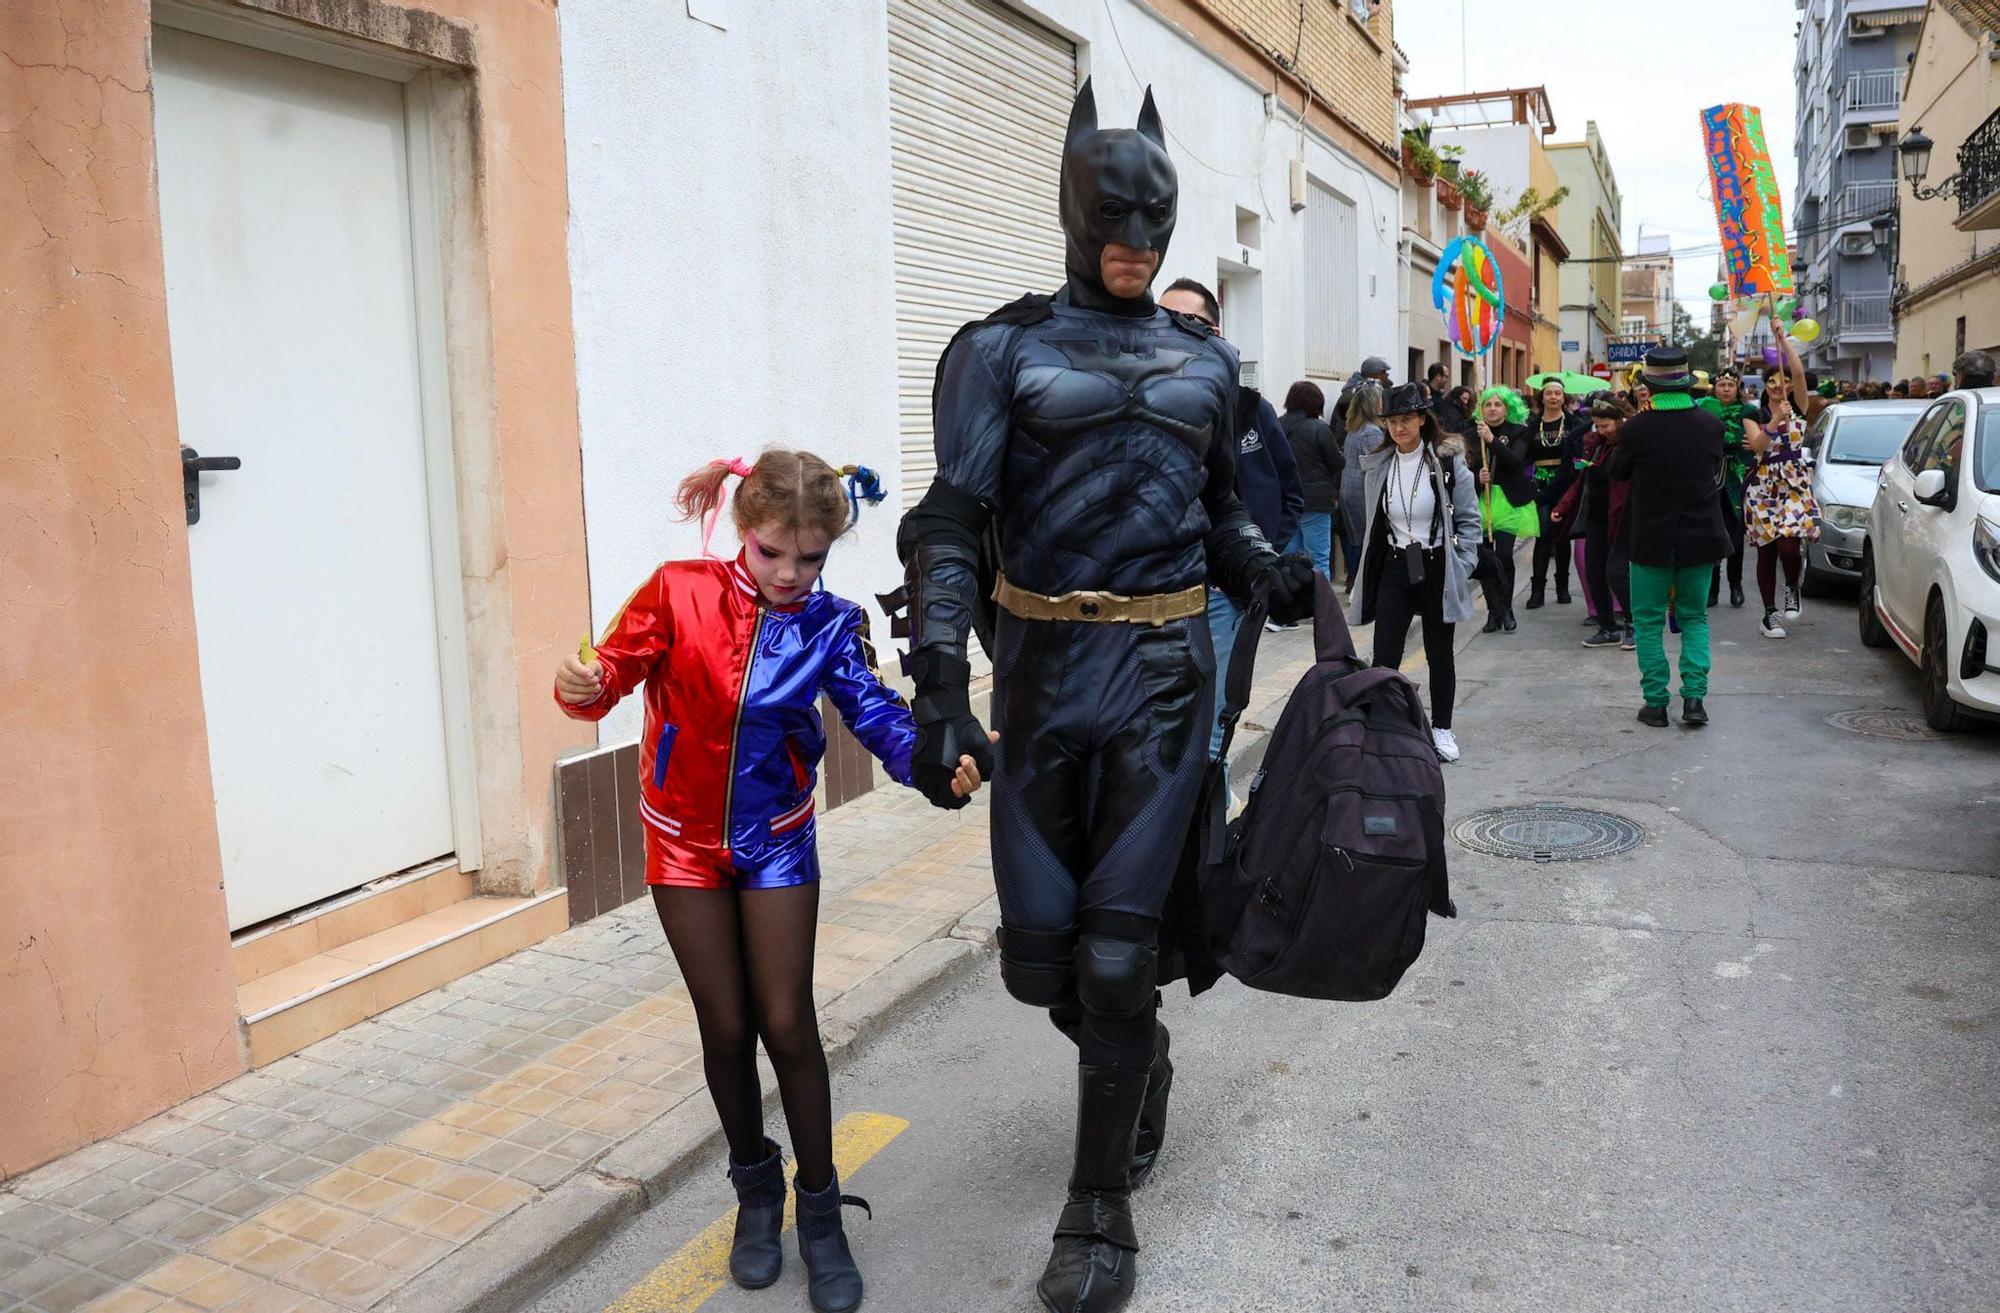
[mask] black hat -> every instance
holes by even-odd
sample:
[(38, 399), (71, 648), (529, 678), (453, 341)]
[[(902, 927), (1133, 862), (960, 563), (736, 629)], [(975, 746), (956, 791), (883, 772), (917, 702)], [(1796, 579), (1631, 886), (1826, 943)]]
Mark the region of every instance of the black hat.
[(1390, 367), (1387, 361), (1378, 356), (1370, 356), (1364, 359), (1359, 372), (1363, 377), (1388, 377), (1390, 373)]
[(1662, 346), (1649, 351), (1645, 355), (1641, 379), (1652, 391), (1683, 392), (1691, 390), (1694, 382), (1686, 350), (1680, 347)]
[(1409, 382), (1395, 387), (1388, 392), (1381, 412), (1383, 418), (1399, 415), (1424, 413), (1432, 410), (1433, 398), (1427, 386), (1420, 382)]

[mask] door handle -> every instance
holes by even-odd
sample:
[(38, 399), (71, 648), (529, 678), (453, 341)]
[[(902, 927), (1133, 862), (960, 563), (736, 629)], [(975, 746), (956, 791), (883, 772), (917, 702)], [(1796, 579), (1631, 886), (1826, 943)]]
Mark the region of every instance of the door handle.
[(191, 447), (181, 446), (181, 457), (186, 524), (193, 525), (200, 520), (200, 501), (199, 476), (202, 472), (217, 471), (233, 471), (241, 468), (241, 459), (236, 457), (203, 457)]
[(1908, 502), (1899, 500), (1897, 506), (1900, 513), (1907, 514), (1910, 508)]

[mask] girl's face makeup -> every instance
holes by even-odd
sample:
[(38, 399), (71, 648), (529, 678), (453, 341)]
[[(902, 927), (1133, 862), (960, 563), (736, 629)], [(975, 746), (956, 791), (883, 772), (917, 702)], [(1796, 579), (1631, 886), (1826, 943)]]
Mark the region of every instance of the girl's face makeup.
[(745, 535), (745, 562), (764, 600), (771, 605), (783, 606), (801, 601), (819, 579), (831, 542), (814, 529), (795, 530), (774, 525), (748, 531)]

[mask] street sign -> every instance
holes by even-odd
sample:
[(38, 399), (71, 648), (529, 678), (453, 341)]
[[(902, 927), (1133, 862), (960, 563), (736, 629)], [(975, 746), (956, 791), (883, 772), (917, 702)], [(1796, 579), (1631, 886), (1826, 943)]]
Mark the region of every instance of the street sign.
[(1581, 345), (1580, 341), (1574, 340), (1563, 340), (1560, 346), (1560, 350), (1567, 353), (1581, 351)]
[(1641, 341), (1611, 342), (1607, 344), (1607, 360), (1613, 363), (1631, 363), (1643, 361), (1645, 354), (1661, 344), (1657, 340)]

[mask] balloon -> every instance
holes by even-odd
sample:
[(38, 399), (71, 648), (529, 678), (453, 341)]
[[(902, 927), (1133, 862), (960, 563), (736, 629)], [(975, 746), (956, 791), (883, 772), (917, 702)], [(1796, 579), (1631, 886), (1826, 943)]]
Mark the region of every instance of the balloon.
[(1809, 318), (1797, 320), (1791, 327), (1792, 335), (1798, 340), (1805, 343), (1810, 343), (1816, 340), (1821, 334), (1821, 327), (1815, 320)]
[(1719, 302), (1728, 299), (1729, 291), (1727, 284), (1719, 282), (1712, 285), (1709, 289), (1709, 294), (1712, 300)]
[(1765, 364), (1775, 366), (1781, 362), (1781, 354), (1778, 348), (1774, 346), (1767, 346), (1762, 349), (1762, 358)]

